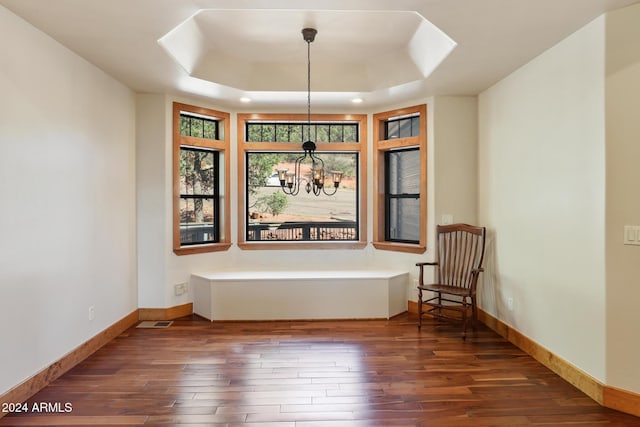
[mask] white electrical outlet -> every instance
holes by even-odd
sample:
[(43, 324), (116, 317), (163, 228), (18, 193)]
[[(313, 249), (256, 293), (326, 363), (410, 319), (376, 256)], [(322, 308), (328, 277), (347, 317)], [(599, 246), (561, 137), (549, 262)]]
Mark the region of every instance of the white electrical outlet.
[(514, 303), (514, 299), (512, 297), (508, 297), (510, 298), (507, 298), (507, 307), (509, 311), (513, 311)]
[(95, 310), (94, 306), (90, 306), (89, 308), (89, 312), (88, 317), (89, 321), (93, 321), (95, 318)]
[(175, 284), (174, 289), (176, 297), (184, 294), (187, 293), (188, 289), (188, 283), (186, 282), (182, 282), (184, 283)]

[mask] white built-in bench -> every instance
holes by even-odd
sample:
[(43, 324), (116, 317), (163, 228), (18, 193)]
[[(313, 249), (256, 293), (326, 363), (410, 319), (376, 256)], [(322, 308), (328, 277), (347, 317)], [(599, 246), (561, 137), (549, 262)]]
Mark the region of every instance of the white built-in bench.
[(406, 292), (410, 273), (402, 271), (374, 270), (343, 270), (341, 271), (246, 271), (191, 274), (191, 284), (194, 294), (194, 313), (211, 320), (261, 320), (389, 318), (407, 310), (407, 299)]

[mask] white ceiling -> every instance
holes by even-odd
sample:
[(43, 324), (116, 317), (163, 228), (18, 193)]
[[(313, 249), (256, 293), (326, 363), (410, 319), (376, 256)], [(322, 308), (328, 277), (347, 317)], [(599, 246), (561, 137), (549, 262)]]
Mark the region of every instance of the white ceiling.
[[(174, 94), (209, 98), (218, 105), (241, 109), (290, 108), (306, 105), (306, 45), (300, 32), (303, 27), (315, 27), (319, 32), (311, 47), (312, 105), (322, 108), (363, 109), (433, 95), (462, 95), (477, 94), (603, 13), (638, 2), (633, 0), (37, 0), (0, 0), (1, 4), (137, 92)], [(241, 96), (253, 99), (250, 108), (240, 103)], [(365, 102), (356, 107), (350, 103), (356, 96)]]
[(307, 26), (323, 29), (313, 40), (312, 84), (314, 91), (329, 92), (360, 92), (365, 93), (381, 90), (426, 78), (456, 45), (452, 40), (416, 12), (398, 11), (313, 11), (291, 10), (235, 10), (205, 9), (196, 13), (160, 39), (159, 43), (174, 60), (191, 76), (249, 92), (302, 91), (307, 90), (307, 46), (300, 30)]

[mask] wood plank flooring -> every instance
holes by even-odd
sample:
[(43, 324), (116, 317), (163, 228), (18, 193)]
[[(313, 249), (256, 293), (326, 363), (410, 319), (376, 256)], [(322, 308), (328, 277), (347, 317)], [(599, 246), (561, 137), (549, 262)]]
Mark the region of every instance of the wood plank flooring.
[(401, 426), (474, 427), (497, 426), (640, 426), (640, 419), (602, 407), (486, 327), (480, 326), (463, 341), (458, 326), (426, 319), (421, 331), (417, 331), (415, 315), (404, 314), (390, 320), (354, 321), (316, 321), (211, 323), (195, 316), (179, 319), (166, 329), (129, 329), (27, 402), (27, 413), (11, 413), (0, 420), (0, 426), (53, 425), (122, 425), (320, 427)]

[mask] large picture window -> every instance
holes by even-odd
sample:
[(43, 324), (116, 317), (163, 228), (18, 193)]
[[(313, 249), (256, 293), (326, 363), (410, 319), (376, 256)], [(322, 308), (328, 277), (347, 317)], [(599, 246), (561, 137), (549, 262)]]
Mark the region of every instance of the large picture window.
[[(243, 213), (243, 223), (239, 229), (239, 246), (244, 249), (281, 249), (289, 247), (302, 248), (359, 248), (365, 246), (366, 218), (362, 210), (366, 205), (366, 193), (361, 191), (367, 174), (362, 171), (366, 151), (360, 141), (366, 133), (366, 115), (353, 116), (313, 115), (310, 127), (302, 115), (270, 115), (238, 115), (238, 140), (242, 141), (243, 155), (239, 156), (239, 170), (244, 172), (241, 182), (245, 192), (238, 210)], [(309, 138), (316, 143), (317, 147), (315, 154), (323, 160), (326, 171), (342, 171), (342, 180), (336, 193), (330, 196), (321, 193), (317, 196), (302, 189), (297, 196), (287, 195), (282, 191), (277, 173), (279, 169), (292, 170), (295, 159), (301, 155), (301, 143)], [(300, 169), (303, 176), (310, 173), (310, 163)]]
[(277, 168), (290, 166), (300, 154), (299, 152), (246, 152), (247, 177), (246, 184), (247, 204), (246, 211), (248, 215), (245, 239), (249, 241), (359, 241), (359, 233), (358, 172), (359, 168), (358, 153), (331, 152), (321, 154), (327, 170), (340, 170), (344, 177), (339, 190), (333, 196), (308, 194), (303, 190), (296, 196), (289, 196), (282, 192), (276, 172)]
[(174, 217), (173, 224), (174, 228), (173, 239), (174, 252), (179, 255), (224, 250), (230, 248), (229, 213), (229, 180), (227, 175), (229, 170), (228, 142), (229, 114), (217, 111), (178, 103), (174, 103), (173, 120), (174, 131), (173, 135)]
[(374, 174), (376, 178), (374, 185), (374, 246), (378, 249), (417, 253), (423, 253), (426, 249), (426, 105), (412, 107), (380, 113), (374, 115)]

